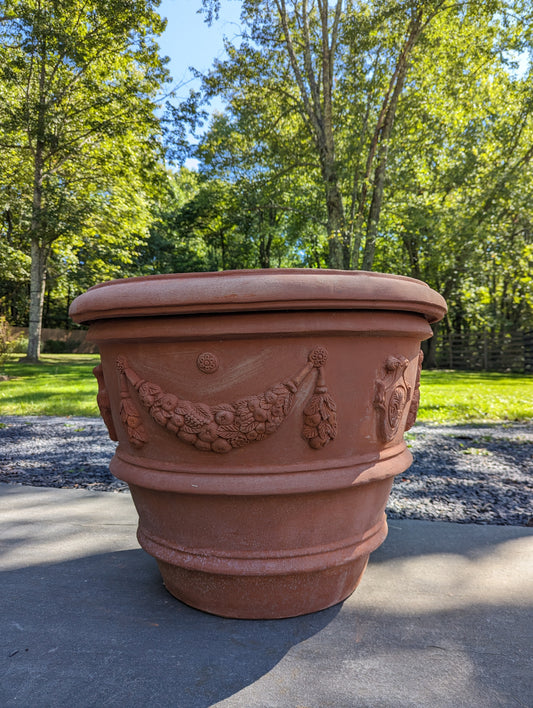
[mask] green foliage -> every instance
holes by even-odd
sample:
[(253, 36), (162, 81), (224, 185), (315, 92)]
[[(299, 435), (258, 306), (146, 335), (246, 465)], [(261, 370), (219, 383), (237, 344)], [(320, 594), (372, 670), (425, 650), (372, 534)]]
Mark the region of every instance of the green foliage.
[(21, 334), (16, 340), (16, 344), (13, 349), (11, 353), (18, 354), (23, 354), (27, 351), (28, 343), (27, 337), (25, 337)]
[(205, 232), (200, 236), (192, 226), (191, 219), (187, 216), (192, 211), (200, 188), (197, 174), (184, 168), (175, 174), (168, 172), (152, 207), (153, 218), (148, 239), (139, 250), (132, 268), (139, 275), (180, 272), (193, 272), (211, 270), (216, 270), (216, 264), (212, 263), (209, 250), (209, 235)]
[[(280, 0), (242, 0), (242, 32), (203, 79), (204, 97), (223, 99), (225, 113), (215, 116), (195, 150), (202, 176), (223, 186), (227, 194), (226, 249), (238, 242), (253, 259), (239, 264), (337, 266), (340, 262), (332, 243), (341, 238), (343, 249), (341, 266), (401, 273), (425, 280), (447, 297), (450, 313), (442, 326), (447, 333), (486, 329), (494, 336), (520, 328), (533, 328), (533, 119), (533, 8), (523, 0), (469, 0), (464, 3), (421, 0), (411, 3), (370, 2), (316, 3), (303, 0), (289, 4)], [(203, 0), (207, 21), (216, 22), (220, 1)], [(334, 83), (327, 85), (327, 72), (333, 66)]]
[[(132, 254), (147, 234), (150, 217), (150, 202), (161, 152), (158, 140), (159, 125), (154, 113), (156, 95), (166, 76), (154, 38), (165, 26), (155, 10), (156, 0), (136, 0), (126, 3), (119, 0), (0, 0), (0, 197), (3, 232), (11, 252), (25, 253), (26, 272), (18, 274), (31, 283), (30, 346), (38, 352), (36, 323), (42, 318), (43, 288), (50, 258), (55, 261), (51, 277), (64, 281), (75, 266), (82, 263), (85, 271), (92, 271), (94, 280), (116, 275), (122, 265), (132, 261)], [(6, 280), (17, 277), (9, 263)], [(31, 256), (31, 268), (28, 274), (27, 259)]]
[[(533, 228), (533, 175), (531, 166), (533, 129), (531, 69), (522, 53), (522, 71), (516, 71), (516, 50), (524, 51), (529, 43), (524, 8), (522, 17), (494, 19), (482, 26), (470, 12), (446, 43), (442, 43), (444, 16), (426, 35), (420, 48), (425, 50), (413, 67), (413, 82), (407, 87), (399, 117), (406, 129), (398, 136), (391, 154), (389, 198), (391, 207), (384, 219), (388, 243), (382, 239), (377, 265), (396, 260), (398, 272), (422, 278), (439, 289), (448, 299), (450, 314), (444, 325), (449, 331), (488, 330), (494, 334), (532, 325), (533, 291), (529, 275), (532, 267)], [(398, 246), (391, 245), (390, 234), (394, 234)]]
[[(309, 0), (242, 0), (242, 31), (202, 79), (202, 88), (177, 106), (168, 106), (162, 127), (154, 112), (156, 95), (166, 75), (154, 41), (163, 26), (154, 0), (72, 0), (0, 0), (0, 294), (10, 323), (25, 324), (38, 299), (48, 326), (69, 326), (68, 305), (79, 292), (108, 278), (157, 273), (286, 266), (369, 268), (420, 277), (445, 295), (451, 311), (440, 327), (443, 334), (486, 331), (497, 342), (516, 329), (533, 329), (533, 124), (533, 8), (524, 0), (468, 0), (459, 4), (433, 0), (314, 3)], [(169, 141), (169, 158), (180, 164), (190, 155), (199, 161), (198, 174), (182, 168), (173, 174), (162, 166), (161, 134)], [(205, 101), (220, 99), (225, 110), (212, 116), (206, 131), (191, 144), (190, 133), (206, 120)], [(219, 0), (199, 0), (209, 21), (216, 21)]]
[(3, 370), (4, 367), (9, 358), (10, 354), (15, 351), (19, 342), (20, 337), (15, 337), (11, 334), (9, 324), (4, 316), (0, 316), (0, 370)]
[(42, 346), (41, 352), (46, 353), (55, 354), (68, 353), (72, 353), (75, 349), (78, 343), (74, 341), (69, 341), (50, 339), (46, 339)]

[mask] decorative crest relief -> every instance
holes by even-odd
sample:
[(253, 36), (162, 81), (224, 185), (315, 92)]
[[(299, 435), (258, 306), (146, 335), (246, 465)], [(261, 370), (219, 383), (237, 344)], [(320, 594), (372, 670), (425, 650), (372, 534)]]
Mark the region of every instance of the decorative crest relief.
[(121, 377), (121, 419), (128, 433), (130, 443), (138, 448), (149, 441), (137, 407), (130, 390), (135, 389), (139, 401), (155, 422), (175, 435), (182, 441), (202, 451), (220, 453), (225, 453), (253, 442), (263, 440), (278, 429), (292, 409), (296, 395), (303, 382), (314, 369), (318, 370), (314, 392), (304, 411), (303, 435), (312, 449), (319, 449), (335, 438), (337, 429), (335, 402), (329, 393), (325, 384), (324, 368), (327, 358), (327, 349), (317, 346), (309, 354), (307, 363), (294, 378), (274, 385), (264, 392), (229, 403), (209, 404), (185, 400), (172, 393), (164, 392), (159, 385), (142, 379), (132, 368), (125, 357), (121, 356), (117, 358), (117, 367)]
[(386, 359), (383, 377), (376, 380), (375, 387), (374, 406), (378, 412), (377, 420), (379, 437), (385, 442), (390, 442), (398, 432), (405, 409), (411, 395), (411, 387), (405, 379), (405, 372), (410, 360), (401, 355), (391, 356)]
[(420, 399), (420, 380), (424, 355), (422, 350), (420, 350), (418, 358), (418, 365), (415, 385), (409, 411), (407, 418), (405, 430), (409, 430), (415, 423), (418, 411)]

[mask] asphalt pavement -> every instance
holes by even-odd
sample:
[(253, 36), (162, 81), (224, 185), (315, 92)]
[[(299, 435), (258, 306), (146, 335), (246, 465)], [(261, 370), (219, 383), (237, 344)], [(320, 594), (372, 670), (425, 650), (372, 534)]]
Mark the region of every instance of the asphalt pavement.
[(373, 555), (359, 587), (347, 601), (319, 613), (290, 619), (262, 621), (224, 619), (189, 608), (165, 592), (155, 561), (137, 546), (136, 513), (129, 494), (0, 484), (0, 707), (36, 708), (135, 707), (174, 708), (380, 708), (533, 707), (533, 528), (405, 520), (390, 520), (388, 540)]

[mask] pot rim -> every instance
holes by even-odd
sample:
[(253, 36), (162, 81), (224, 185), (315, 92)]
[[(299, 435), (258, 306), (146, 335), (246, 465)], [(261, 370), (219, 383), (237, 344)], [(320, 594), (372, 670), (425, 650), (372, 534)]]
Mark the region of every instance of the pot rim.
[(70, 307), (69, 313), (74, 322), (86, 324), (96, 320), (134, 317), (220, 313), (310, 310), (383, 310), (402, 311), (421, 314), (430, 324), (441, 320), (447, 310), (444, 298), (422, 281), (405, 276), (364, 271), (348, 271), (324, 269), (265, 269), (154, 275), (112, 280), (94, 286), (75, 299)]

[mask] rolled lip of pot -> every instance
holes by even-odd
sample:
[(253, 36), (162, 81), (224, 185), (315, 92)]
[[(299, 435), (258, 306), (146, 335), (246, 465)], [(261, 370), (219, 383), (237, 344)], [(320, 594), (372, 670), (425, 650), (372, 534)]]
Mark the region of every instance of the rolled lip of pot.
[(94, 286), (74, 300), (70, 307), (70, 316), (77, 323), (89, 323), (97, 320), (127, 317), (158, 316), (207, 313), (286, 311), (305, 310), (381, 310), (420, 313), (430, 324), (441, 320), (447, 310), (444, 298), (422, 281), (404, 276), (371, 272), (318, 269), (265, 269), (156, 275), (113, 280)]

